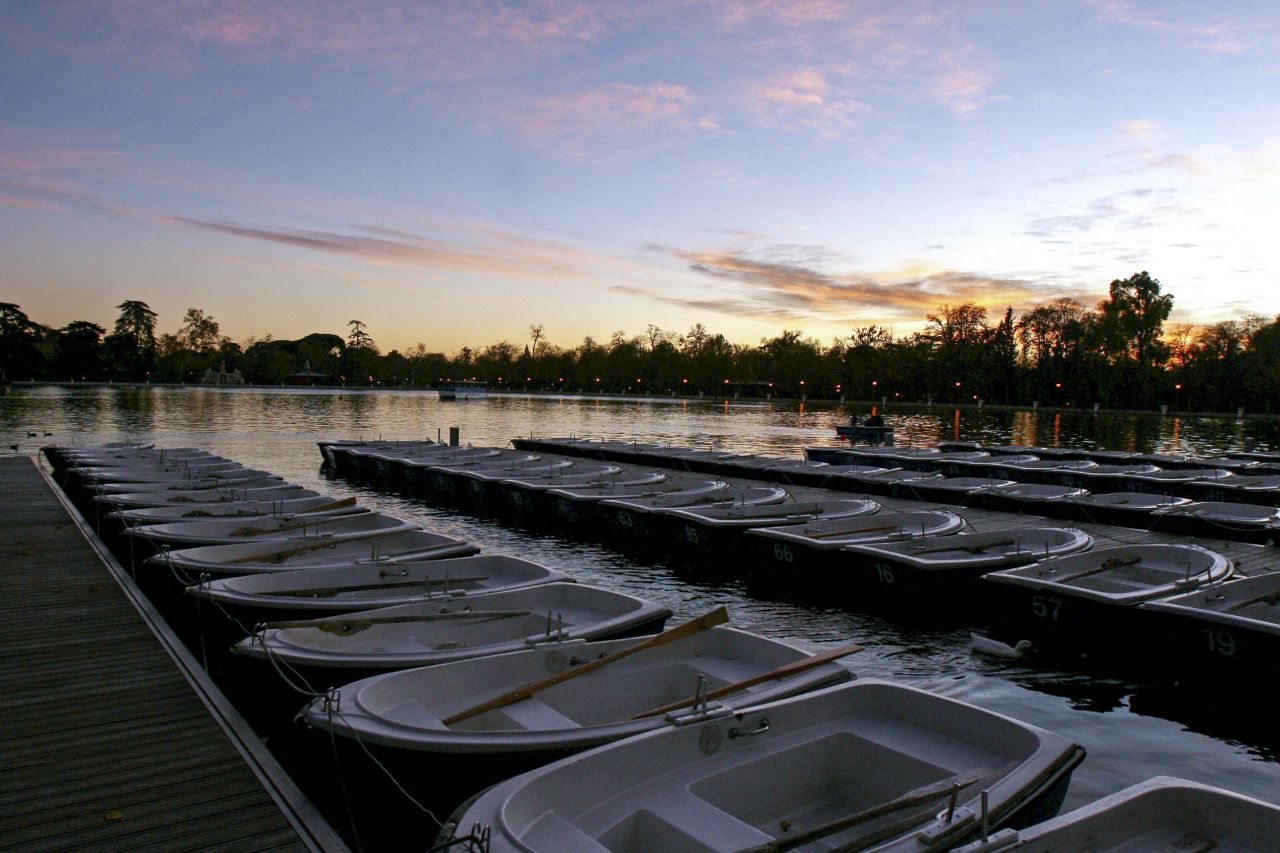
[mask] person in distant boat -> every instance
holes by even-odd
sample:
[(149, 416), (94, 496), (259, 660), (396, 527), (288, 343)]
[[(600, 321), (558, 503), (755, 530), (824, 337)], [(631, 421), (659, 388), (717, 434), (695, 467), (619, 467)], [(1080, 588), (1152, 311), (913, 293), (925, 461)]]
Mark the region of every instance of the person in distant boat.
[(884, 427), (884, 420), (882, 416), (878, 414), (873, 414), (866, 419), (866, 426), (873, 427)]
[(855, 412), (850, 419), (850, 426), (855, 426), (855, 427), (859, 425), (859, 421), (858, 417)]

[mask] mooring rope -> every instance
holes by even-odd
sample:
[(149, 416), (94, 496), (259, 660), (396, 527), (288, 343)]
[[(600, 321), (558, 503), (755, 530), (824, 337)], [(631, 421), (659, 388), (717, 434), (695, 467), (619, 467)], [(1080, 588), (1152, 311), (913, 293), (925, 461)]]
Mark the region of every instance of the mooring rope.
[(341, 690), (337, 688), (330, 688), (322, 696), (323, 704), (326, 714), (326, 723), (336, 766), (338, 762), (338, 755), (334, 719), (340, 720), (348, 733), (365, 755), (386, 777), (397, 791), (410, 803), (434, 823), (437, 832), (445, 825), (433, 812), (414, 797), (391, 771), (369, 748), (362, 739), (358, 730), (344, 717), (339, 709), (341, 701)]
[[(313, 688), (304, 675), (287, 661), (281, 660), (270, 645), (266, 641), (265, 635), (266, 627), (264, 623), (255, 626), (250, 636), (250, 641), (258, 643), (263, 649), (267, 659), (281, 680), (288, 688), (310, 700), (322, 697), (325, 694)], [(291, 680), (297, 678), (297, 683)], [(288, 674), (284, 671), (289, 670)]]

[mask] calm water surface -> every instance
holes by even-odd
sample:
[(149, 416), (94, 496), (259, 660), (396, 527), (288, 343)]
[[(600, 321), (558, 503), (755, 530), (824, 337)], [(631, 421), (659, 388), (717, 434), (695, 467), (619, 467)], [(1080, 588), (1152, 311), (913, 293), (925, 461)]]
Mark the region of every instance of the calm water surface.
[[(173, 388), (16, 388), (0, 397), (0, 431), (6, 452), (33, 455), (43, 443), (91, 443), (122, 439), (147, 440), (163, 446), (200, 446), (337, 496), (355, 495), (377, 509), (480, 544), (486, 552), (514, 554), (570, 571), (582, 580), (606, 585), (662, 602), (683, 619), (724, 603), (738, 626), (815, 648), (860, 641), (867, 649), (845, 661), (858, 675), (906, 682), (995, 710), (1070, 737), (1086, 747), (1090, 755), (1074, 775), (1066, 806), (1070, 808), (1156, 774), (1180, 775), (1280, 803), (1280, 726), (1256, 722), (1272, 697), (1261, 695), (1188, 695), (1189, 691), (1075, 673), (1037, 670), (969, 654), (970, 623), (963, 612), (938, 623), (906, 625), (864, 614), (754, 598), (738, 587), (694, 583), (670, 567), (574, 540), (516, 529), (413, 499), (328, 480), (321, 475), (316, 440), (335, 438), (434, 438), (456, 425), (464, 442), (505, 447), (514, 436), (575, 436), (660, 442), (800, 458), (804, 445), (832, 445), (834, 425), (847, 422), (852, 408), (781, 403), (497, 397), (485, 401), (441, 402), (433, 393)], [(1001, 444), (1082, 446), (1209, 455), (1243, 448), (1278, 449), (1275, 422), (1219, 418), (963, 411), (939, 408), (925, 414), (889, 415), (900, 443), (922, 445), (956, 439)]]

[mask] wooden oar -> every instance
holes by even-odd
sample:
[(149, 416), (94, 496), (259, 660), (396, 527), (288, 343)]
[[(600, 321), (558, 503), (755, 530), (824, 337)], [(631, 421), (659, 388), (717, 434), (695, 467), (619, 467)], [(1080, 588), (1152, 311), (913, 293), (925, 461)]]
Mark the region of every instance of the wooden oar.
[(375, 534), (367, 537), (357, 537), (337, 538), (333, 537), (310, 539), (304, 539), (305, 544), (289, 549), (261, 554), (254, 554), (229, 560), (228, 564), (237, 564), (253, 562), (278, 563), (292, 556), (327, 547), (331, 547), (341, 543), (355, 541), (373, 541), (378, 538)]
[[(708, 701), (732, 694), (764, 682), (785, 678), (863, 650), (863, 645), (851, 644), (839, 648), (791, 662), (767, 672), (710, 691), (704, 695)], [(695, 700), (691, 696), (679, 701), (643, 712), (630, 718), (634, 720), (665, 713), (686, 707), (691, 707)]]
[[(976, 783), (982, 777), (974, 775), (965, 777), (956, 776), (925, 785), (911, 790), (894, 799), (863, 810), (775, 840), (746, 850), (741, 853), (775, 853), (795, 848), (820, 838), (824, 838), (845, 830), (903, 809), (926, 804), (939, 799), (955, 789), (962, 789)], [(911, 820), (898, 831), (905, 831), (911, 828), (917, 821)], [(858, 845), (850, 849), (861, 849), (866, 845)]]
[(1056, 583), (1060, 583), (1094, 575), (1114, 569), (1137, 564), (1143, 561), (1141, 557), (1121, 558), (1110, 558), (1095, 566), (1059, 577), (1054, 577), (1050, 574), (1041, 572), (1041, 575)]
[[(313, 522), (307, 519), (297, 519), (291, 518), (289, 522), (272, 527), (260, 527), (250, 524), (230, 531), (229, 536), (240, 538), (247, 538), (304, 529)], [(280, 516), (263, 516), (259, 519), (269, 521), (274, 518), (280, 518)]]
[(589, 672), (639, 652), (683, 639), (728, 622), (727, 610), (722, 606), (709, 612), (630, 647), (511, 690), (499, 696), (459, 712), (441, 721), (448, 726), (493, 709), (503, 707), (528, 697), (542, 690)]
[(315, 541), (289, 549), (261, 554), (254, 554), (229, 560), (230, 564), (239, 564), (253, 562), (278, 563), (292, 556), (303, 553), (334, 545), (345, 540), (335, 539), (329, 539)]
[(1273, 606), (1280, 603), (1280, 592), (1273, 590), (1268, 592), (1245, 599), (1223, 608), (1223, 612), (1232, 612), (1240, 610), (1253, 605), (1263, 604)]
[(341, 593), (368, 590), (398, 589), (403, 588), (474, 582), (488, 580), (490, 576), (480, 575), (462, 575), (447, 577), (399, 580), (391, 583), (361, 584), (288, 590), (271, 590), (259, 594), (275, 596), (318, 597), (331, 597)]
[(464, 611), (429, 614), (341, 619), (328, 619), (300, 620), (266, 623), (262, 626), (267, 629), (315, 628), (325, 633), (347, 636), (364, 630), (375, 625), (435, 621), (442, 621), (468, 619), (501, 619), (532, 615), (530, 610), (493, 610), (491, 611)]
[(854, 530), (842, 530), (825, 533), (817, 533), (804, 536), (807, 538), (816, 540), (821, 539), (860, 535), (870, 533), (901, 529), (901, 525), (894, 524), (868, 528), (862, 528)]
[[(1020, 540), (1008, 539), (966, 546), (958, 544), (953, 544), (948, 547), (939, 547), (910, 552), (910, 556), (917, 556), (925, 554), (945, 553), (955, 551), (963, 551), (974, 554), (981, 554), (993, 548), (1001, 547), (1009, 545), (1017, 545)], [(961, 541), (963, 537), (945, 537), (955, 539), (957, 543)]]
[(349, 497), (343, 499), (337, 500), (307, 509), (303, 510), (299, 510), (294, 514), (300, 514), (329, 511), (339, 509), (346, 508), (356, 505), (356, 497)]

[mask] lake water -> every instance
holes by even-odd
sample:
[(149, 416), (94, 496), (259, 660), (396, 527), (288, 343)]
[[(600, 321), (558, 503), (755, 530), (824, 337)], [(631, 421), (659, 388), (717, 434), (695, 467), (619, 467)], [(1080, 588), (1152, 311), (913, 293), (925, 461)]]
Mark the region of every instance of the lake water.
[[(87, 444), (120, 439), (148, 440), (163, 446), (200, 446), (337, 496), (353, 495), (374, 508), (480, 544), (486, 552), (514, 554), (570, 571), (579, 578), (661, 601), (683, 619), (724, 603), (738, 626), (816, 649), (857, 641), (867, 649), (845, 661), (859, 675), (905, 682), (1007, 714), (1069, 737), (1086, 747), (1089, 756), (1073, 777), (1065, 808), (1074, 807), (1156, 774), (1177, 775), (1280, 802), (1280, 728), (1265, 719), (1271, 695), (1239, 693), (1209, 695), (1081, 673), (1048, 671), (972, 656), (964, 612), (941, 623), (905, 626), (876, 616), (755, 598), (735, 586), (692, 582), (672, 567), (559, 536), (508, 528), (495, 521), (321, 476), (317, 439), (447, 437), (449, 427), (459, 427), (463, 442), (504, 447), (513, 437), (563, 435), (662, 442), (801, 458), (805, 444), (834, 445), (833, 426), (847, 422), (852, 408), (787, 403), (492, 397), (486, 401), (443, 402), (430, 392), (101, 387), (16, 387), (0, 397), (0, 429), (6, 449), (32, 455), (45, 443)], [(901, 443), (926, 445), (952, 438), (1002, 444), (1079, 446), (1206, 454), (1242, 449), (1248, 441), (1258, 450), (1278, 448), (1272, 421), (1073, 413), (935, 410), (888, 418)]]

